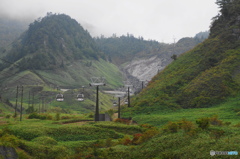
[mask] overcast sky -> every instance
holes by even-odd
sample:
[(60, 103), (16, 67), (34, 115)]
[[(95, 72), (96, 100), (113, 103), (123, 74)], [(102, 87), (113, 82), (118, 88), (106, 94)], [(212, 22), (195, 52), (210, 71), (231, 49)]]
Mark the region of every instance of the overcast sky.
[(9, 18), (27, 19), (31, 21), (39, 17), (45, 16), (47, 12), (60, 13), (66, 14), (77, 20), (83, 27), (89, 31), (92, 36), (100, 36), (101, 34), (107, 37), (115, 33), (119, 36), (128, 34), (132, 34), (136, 37), (142, 36), (146, 40), (152, 39), (160, 42), (173, 43), (175, 38), (176, 41), (183, 37), (193, 37), (197, 32), (209, 30), (212, 18), (218, 14), (218, 7), (215, 3), (216, 0), (0, 0), (0, 16), (5, 16)]

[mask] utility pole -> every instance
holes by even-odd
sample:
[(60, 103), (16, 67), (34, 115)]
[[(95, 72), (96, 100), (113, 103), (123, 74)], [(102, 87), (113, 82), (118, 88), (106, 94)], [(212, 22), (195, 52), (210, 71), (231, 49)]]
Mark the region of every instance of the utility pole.
[(91, 79), (91, 83), (88, 84), (91, 86), (96, 86), (96, 102), (95, 117), (95, 121), (99, 121), (99, 86), (106, 86), (105, 81), (104, 83), (105, 79), (106, 78), (100, 77), (92, 77)]
[(22, 121), (22, 108), (23, 96), (23, 85), (22, 88), (21, 99), (21, 103), (20, 116), (20, 121)]
[(95, 117), (95, 121), (99, 121), (99, 85), (97, 85), (96, 88), (96, 104)]
[(17, 114), (17, 110), (18, 98), (18, 85), (17, 87), (16, 98), (15, 111), (14, 117), (15, 116), (16, 118)]
[(128, 107), (131, 107), (130, 102), (130, 88), (134, 86), (132, 85), (131, 85), (129, 81), (126, 81), (125, 83), (125, 87), (127, 87), (128, 103)]
[(128, 107), (130, 107), (130, 87), (128, 87)]
[(145, 81), (146, 80), (141, 80), (141, 84), (142, 90), (148, 81), (147, 80)]
[(120, 118), (121, 117), (120, 112), (120, 98), (122, 97), (118, 97), (118, 118)]
[(81, 93), (84, 93), (84, 87), (86, 86), (82, 86), (83, 92)]
[(114, 96), (118, 98), (118, 118), (122, 117), (121, 116), (120, 109), (121, 100), (121, 96), (122, 97), (124, 96), (122, 95), (118, 94), (120, 95), (116, 95)]

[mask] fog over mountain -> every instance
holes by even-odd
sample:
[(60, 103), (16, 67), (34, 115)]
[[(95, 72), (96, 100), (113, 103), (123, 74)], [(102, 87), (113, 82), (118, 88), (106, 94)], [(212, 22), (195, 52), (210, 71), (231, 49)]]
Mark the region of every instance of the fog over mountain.
[(53, 0), (49, 1), (45, 0), (20, 0), (22, 1), (14, 0), (0, 0), (0, 17), (4, 17), (12, 19), (19, 19), (31, 22), (40, 17), (45, 16), (47, 12), (62, 13), (69, 15), (83, 25), (90, 33), (94, 37), (102, 35), (108, 37), (115, 33), (117, 36), (126, 35), (127, 33), (131, 33), (136, 37), (141, 36), (146, 40), (150, 39), (168, 43), (173, 43), (175, 38), (176, 41), (184, 37), (193, 37), (198, 32), (208, 30), (212, 19), (217, 14), (218, 10), (216, 3), (215, 5), (216, 0), (203, 0), (199, 1), (195, 0), (186, 0), (178, 1), (172, 0), (166, 1), (152, 0), (148, 1), (140, 0), (100, 0), (102, 1), (86, 0), (77, 1), (71, 0)]

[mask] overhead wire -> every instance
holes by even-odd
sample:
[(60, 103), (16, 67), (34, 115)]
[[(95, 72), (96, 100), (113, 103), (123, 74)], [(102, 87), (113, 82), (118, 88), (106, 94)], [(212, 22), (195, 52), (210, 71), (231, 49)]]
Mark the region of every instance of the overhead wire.
[[(20, 78), (15, 81), (17, 82), (21, 85), (23, 85), (22, 79), (31, 80), (29, 81), (39, 83), (39, 80), (30, 79), (23, 75), (24, 76), (22, 76), (18, 74), (16, 74), (16, 72), (11, 73), (7, 70), (0, 72), (0, 74), (7, 75), (7, 77), (10, 77), (14, 75), (15, 76), (19, 77)], [(41, 81), (42, 80), (45, 84), (45, 80), (43, 78), (55, 81), (56, 83), (56, 81), (63, 84), (68, 85), (69, 85), (69, 83), (63, 82), (63, 81), (48, 77), (44, 75), (39, 75), (39, 73), (35, 72), (35, 70), (28, 69), (28, 71), (29, 71), (37, 75)], [(20, 68), (24, 68), (23, 67), (15, 63), (14, 63), (2, 58), (0, 58), (0, 60), (1, 60), (6, 63), (8, 63), (16, 67), (22, 69)], [(70, 85), (74, 87), (79, 87), (79, 85)], [(90, 87), (89, 89), (94, 89)], [(49, 83), (52, 83), (50, 80)], [(7, 79), (4, 79), (1, 81), (5, 80)], [(6, 88), (10, 88), (12, 87), (8, 87)], [(13, 87), (15, 87), (14, 85)]]

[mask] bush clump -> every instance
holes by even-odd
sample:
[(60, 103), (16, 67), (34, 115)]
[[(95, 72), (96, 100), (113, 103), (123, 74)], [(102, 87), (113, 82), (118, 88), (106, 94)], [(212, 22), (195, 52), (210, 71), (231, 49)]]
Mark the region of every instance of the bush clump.
[(217, 115), (215, 115), (209, 119), (211, 125), (213, 125), (222, 126), (223, 124), (224, 123), (220, 120), (219, 120)]
[(32, 140), (33, 141), (38, 143), (42, 145), (57, 145), (57, 141), (50, 137), (46, 136), (42, 136), (38, 137)]
[(11, 115), (9, 114), (4, 117), (7, 119), (11, 118)]
[(173, 122), (169, 121), (165, 126), (163, 129), (164, 132), (167, 132), (174, 133), (178, 132), (179, 126), (180, 125), (176, 122)]
[(28, 119), (35, 119), (48, 120), (52, 120), (53, 118), (51, 115), (47, 114), (38, 114), (35, 112), (31, 113), (28, 117)]
[(38, 114), (35, 112), (33, 113), (31, 113), (28, 117), (28, 119), (39, 119), (43, 120), (47, 119), (47, 117), (43, 115)]
[(198, 127), (202, 129), (206, 129), (209, 128), (210, 124), (209, 125), (210, 120), (207, 116), (206, 118), (201, 118), (197, 120), (196, 119), (196, 124), (198, 124)]

